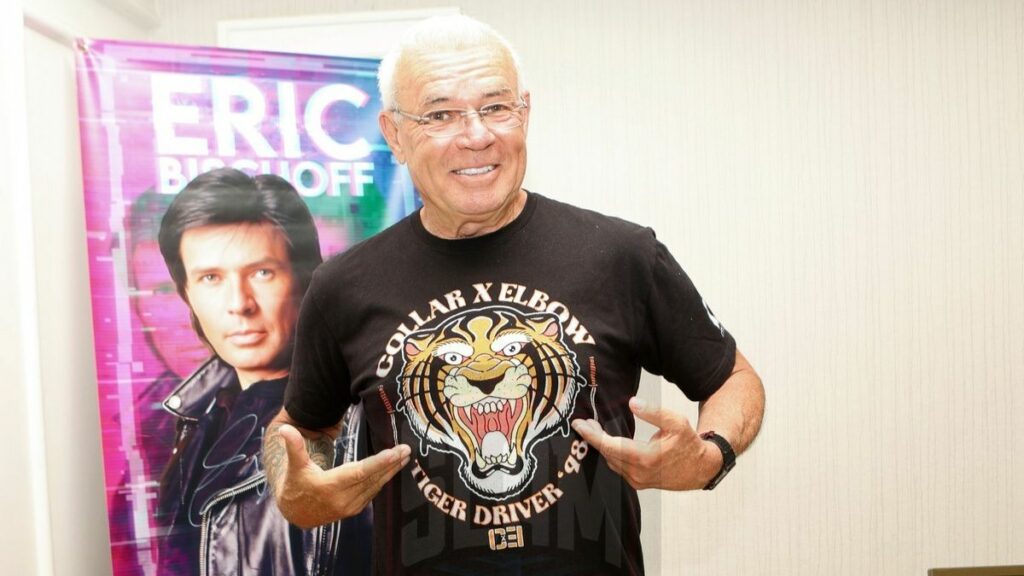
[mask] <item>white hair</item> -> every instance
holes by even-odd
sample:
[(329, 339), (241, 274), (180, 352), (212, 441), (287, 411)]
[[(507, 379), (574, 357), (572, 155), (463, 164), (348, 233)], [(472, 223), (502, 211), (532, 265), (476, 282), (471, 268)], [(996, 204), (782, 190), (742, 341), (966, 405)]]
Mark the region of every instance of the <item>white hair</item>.
[(403, 57), (408, 53), (471, 48), (489, 42), (496, 42), (507, 54), (513, 64), (519, 95), (526, 90), (517, 53), (510, 43), (490, 26), (467, 16), (461, 15), (447, 15), (429, 18), (411, 27), (399, 42), (388, 53), (381, 62), (378, 73), (378, 85), (383, 109), (388, 111), (396, 109), (397, 89), (395, 82), (395, 74)]

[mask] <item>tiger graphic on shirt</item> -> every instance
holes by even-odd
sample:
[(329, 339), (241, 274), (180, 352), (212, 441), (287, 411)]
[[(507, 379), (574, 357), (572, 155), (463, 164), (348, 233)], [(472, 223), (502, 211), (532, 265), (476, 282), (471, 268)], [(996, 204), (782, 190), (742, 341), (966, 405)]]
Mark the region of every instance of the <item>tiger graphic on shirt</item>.
[(432, 449), (454, 454), (460, 459), (459, 474), (469, 489), (481, 497), (498, 500), (515, 495), (530, 483), (536, 468), (535, 445), (555, 433), (569, 434), (569, 423), (579, 391), (584, 386), (574, 354), (565, 344), (559, 316), (548, 312), (524, 313), (507, 306), (493, 306), (461, 312), (432, 329), (409, 333), (402, 347), (403, 366), (399, 374), (399, 411), (403, 413), (420, 442), (422, 456)]

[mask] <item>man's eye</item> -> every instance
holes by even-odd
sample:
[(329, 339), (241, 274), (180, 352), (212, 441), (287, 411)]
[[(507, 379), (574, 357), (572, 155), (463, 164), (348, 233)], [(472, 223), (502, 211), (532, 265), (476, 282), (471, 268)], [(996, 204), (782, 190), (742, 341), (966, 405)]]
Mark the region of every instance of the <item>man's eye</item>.
[(273, 278), (274, 274), (273, 270), (263, 268), (265, 269), (260, 269), (255, 272), (254, 276), (259, 279), (268, 279)]
[(456, 118), (457, 112), (450, 110), (438, 110), (426, 113), (423, 117), (427, 123), (436, 124), (441, 124), (450, 122)]
[(495, 103), (482, 107), (479, 111), (480, 115), (483, 116), (499, 117), (506, 116), (512, 113), (513, 109), (509, 103)]
[(208, 274), (204, 274), (199, 277), (199, 281), (202, 283), (213, 283), (219, 280), (219, 276), (216, 274), (210, 273)]

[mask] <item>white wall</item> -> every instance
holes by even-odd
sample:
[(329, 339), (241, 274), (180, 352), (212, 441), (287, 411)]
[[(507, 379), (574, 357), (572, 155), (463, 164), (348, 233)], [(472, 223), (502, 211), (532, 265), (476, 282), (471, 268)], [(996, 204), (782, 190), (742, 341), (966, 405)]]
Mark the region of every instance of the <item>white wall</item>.
[[(1024, 563), (1024, 417), (1024, 332), (1024, 2), (978, 1), (615, 1), (466, 0), (457, 5), (502, 30), (521, 51), (532, 93), (529, 186), (537, 191), (652, 225), (682, 262), (765, 379), (769, 412), (761, 439), (715, 494), (644, 494), (646, 509), (661, 516), (645, 524), (645, 544), (660, 573), (714, 575), (924, 574), (930, 566)], [(236, 1), (166, 3), (160, 35), (173, 41), (213, 43), (215, 20), (322, 12), (430, 7), (436, 2), (293, 1), (259, 5)], [(660, 385), (644, 391), (682, 409), (682, 398)]]
[(6, 383), (4, 388), (7, 407), (0, 421), (1, 436), (8, 440), (7, 461), (0, 482), (3, 515), (0, 521), (0, 555), (3, 573), (69, 576), (111, 573), (102, 470), (87, 263), (73, 54), (70, 35), (134, 39), (147, 37), (146, 29), (107, 7), (115, 3), (90, 0), (26, 0), (2, 5), (2, 100), (0, 161), (5, 178), (0, 216), (0, 267), (8, 278), (1, 289), (0, 344)]
[[(4, 387), (4, 399), (8, 408), (0, 419), (0, 438), (5, 438), (5, 472), (0, 478), (0, 507), (4, 512), (0, 527), (0, 558), (4, 558), (5, 568), (16, 574), (31, 574), (37, 570), (37, 560), (49, 546), (48, 542), (37, 542), (37, 530), (45, 538), (48, 533), (46, 525), (40, 525), (34, 505), (45, 508), (46, 500), (45, 485), (33, 494), (34, 480), (44, 475), (40, 467), (33, 470), (33, 447), (29, 442), (29, 408), (38, 406), (38, 394), (33, 397), (32, 390), (39, 390), (31, 376), (34, 371), (33, 320), (22, 313), (20, 304), (34, 296), (34, 283), (22, 273), (33, 259), (29, 232), (19, 225), (19, 210), (27, 205), (28, 174), (26, 169), (27, 155), (24, 150), (27, 133), (23, 115), (25, 98), (22, 90), (0, 91), (0, 169), (6, 176), (0, 190), (0, 255), (0, 268), (8, 272), (6, 281), (0, 283), (0, 330), (0, 366), (8, 383)], [(16, 5), (0, 4), (0, 72), (0, 86), (22, 86), (24, 73), (21, 13)]]
[[(853, 0), (816, 3), (795, 0), (645, 1), (465, 0), (460, 9), (501, 29), (521, 51), (532, 93), (529, 185), (536, 191), (652, 225), (676, 254), (765, 379), (769, 409), (762, 437), (717, 492), (684, 494), (644, 493), (647, 512), (644, 536), (654, 573), (716, 575), (924, 574), (932, 566), (1024, 563), (1024, 417), (1024, 321), (1024, 3), (989, 0)], [(78, 309), (88, 300), (80, 266), (80, 184), (69, 180), (33, 190), (34, 205), (67, 206), (57, 239), (36, 238), (36, 262), (61, 261), (60, 271), (39, 267), (39, 336), (53, 509), (79, 498), (94, 508), (66, 529), (53, 511), (54, 567), (61, 574), (103, 574), (109, 565), (95, 555), (100, 469), (87, 463), (99, 451), (91, 368), (91, 334)], [(302, 0), (272, 2), (160, 0), (161, 25), (149, 33), (108, 12), (95, 35), (214, 45), (218, 19), (435, 7), (436, 1)], [(105, 11), (93, 1), (63, 1), (71, 23)], [(29, 450), (12, 419), (0, 420), (17, 441), (9, 455), (15, 464), (27, 461)], [(32, 487), (26, 474), (4, 479), (5, 505), (26, 507), (8, 494)], [(0, 346), (16, 371), (23, 369), (17, 332)], [(686, 411), (679, 395), (652, 383), (643, 392)], [(12, 550), (23, 550), (35, 541), (11, 528)], [(4, 212), (0, 236), (5, 247), (15, 220)], [(55, 475), (81, 465), (74, 487)], [(29, 135), (35, 148), (50, 132)], [(8, 285), (0, 297), (23, 298)], [(33, 567), (31, 553), (13, 556)], [(55, 366), (70, 357), (74, 367)]]

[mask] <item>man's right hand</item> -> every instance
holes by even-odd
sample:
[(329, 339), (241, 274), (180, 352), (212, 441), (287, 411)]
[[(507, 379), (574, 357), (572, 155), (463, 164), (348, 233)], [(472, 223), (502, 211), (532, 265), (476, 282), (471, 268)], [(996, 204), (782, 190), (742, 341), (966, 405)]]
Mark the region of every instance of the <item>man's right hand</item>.
[(333, 450), (333, 439), (325, 433), (310, 431), (301, 432), (296, 427), (278, 420), (269, 427), (264, 442), (264, 461), (268, 483), (282, 513), (289, 522), (306, 529), (357, 515), (378, 493), (386, 483), (408, 463), (412, 450), (406, 445), (399, 445), (359, 461), (347, 463), (337, 468), (325, 469), (324, 464), (330, 461), (325, 450)]

